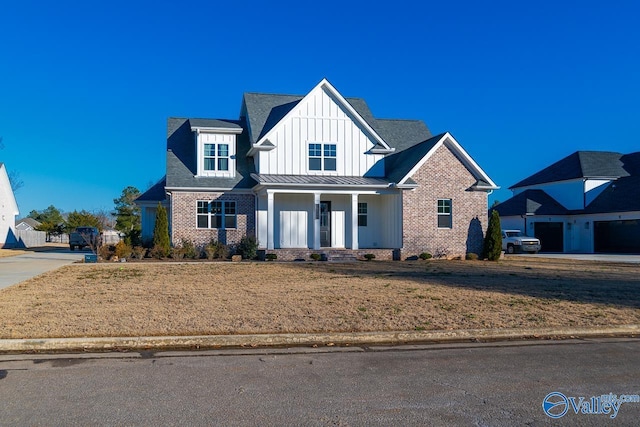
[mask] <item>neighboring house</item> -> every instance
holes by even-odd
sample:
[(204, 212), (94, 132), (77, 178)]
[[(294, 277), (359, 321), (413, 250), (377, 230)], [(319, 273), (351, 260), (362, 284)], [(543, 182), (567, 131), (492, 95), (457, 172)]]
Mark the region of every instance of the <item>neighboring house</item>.
[(496, 206), (504, 229), (519, 229), (540, 239), (543, 251), (551, 252), (616, 253), (640, 253), (640, 152), (628, 154), (594, 151), (578, 151), (510, 187), (514, 194), (512, 198)]
[(17, 204), (4, 163), (0, 163), (0, 247), (13, 247), (17, 244), (15, 228), (15, 220), (19, 212)]
[(32, 218), (27, 217), (27, 218), (20, 219), (16, 221), (15, 229), (21, 231), (32, 231), (37, 230), (35, 229), (41, 225), (41, 223), (40, 222)]
[(426, 251), (439, 255), (458, 256), (470, 252), (481, 253), (485, 228), (488, 191), (498, 188), (449, 132), (433, 136), (421, 120), (375, 119), (364, 100), (357, 98), (345, 98), (325, 79), (304, 96), (244, 93), (239, 119), (200, 119), (172, 118), (168, 120), (166, 176), (136, 200), (142, 209), (142, 239), (151, 239), (158, 201), (164, 203), (169, 212), (172, 244), (178, 245), (185, 239), (202, 246), (213, 240), (235, 245), (245, 235), (255, 235), (261, 249), (278, 254), (278, 259), (306, 258), (309, 254), (349, 250), (354, 256), (372, 252), (379, 258), (396, 258), (414, 256)]

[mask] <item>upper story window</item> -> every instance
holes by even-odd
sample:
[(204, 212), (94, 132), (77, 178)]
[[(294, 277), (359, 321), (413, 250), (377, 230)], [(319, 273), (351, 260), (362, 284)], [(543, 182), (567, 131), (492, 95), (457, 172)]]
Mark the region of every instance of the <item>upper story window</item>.
[(309, 171), (336, 171), (337, 167), (336, 159), (337, 155), (337, 151), (336, 144), (331, 144), (309, 143)]
[(204, 171), (229, 171), (229, 144), (204, 144)]
[(217, 128), (191, 127), (195, 135), (195, 139), (197, 154), (197, 176), (210, 177), (234, 177), (236, 168), (236, 136), (243, 130), (239, 128), (229, 128), (231, 129)]
[(438, 222), (437, 224), (438, 228), (452, 228), (452, 199), (437, 199), (437, 210)]

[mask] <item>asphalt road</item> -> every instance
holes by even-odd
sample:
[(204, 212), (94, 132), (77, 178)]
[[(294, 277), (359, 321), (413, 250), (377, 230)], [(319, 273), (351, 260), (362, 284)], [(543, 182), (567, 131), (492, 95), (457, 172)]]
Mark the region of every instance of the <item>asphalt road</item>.
[[(5, 425), (257, 425), (263, 426), (302, 425), (385, 425), (484, 425), (499, 426), (532, 425), (637, 425), (640, 418), (640, 403), (622, 403), (614, 420), (607, 414), (582, 414), (580, 403), (591, 402), (591, 396), (640, 394), (640, 339), (585, 340), (335, 349), (249, 350), (207, 352), (86, 355), (0, 356), (0, 424)], [(543, 412), (542, 402), (550, 392), (558, 392), (567, 397), (567, 414), (557, 421)], [(578, 405), (578, 414), (571, 408), (571, 401)], [(550, 409), (557, 412), (562, 409), (561, 405)]]
[(0, 289), (2, 289), (48, 271), (54, 270), (65, 265), (84, 259), (84, 254), (89, 254), (92, 252), (86, 251), (71, 252), (68, 248), (50, 247), (45, 247), (34, 250), (30, 250), (26, 253), (21, 255), (0, 258)]

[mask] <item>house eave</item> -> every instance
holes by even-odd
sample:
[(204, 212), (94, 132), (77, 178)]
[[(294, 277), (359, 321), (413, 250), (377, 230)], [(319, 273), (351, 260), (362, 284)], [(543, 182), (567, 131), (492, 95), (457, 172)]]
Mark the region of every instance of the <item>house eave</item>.
[(368, 151), (367, 153), (374, 154), (390, 154), (395, 152), (397, 148), (393, 147), (389, 148), (391, 149), (377, 149), (373, 148)]
[(213, 127), (191, 126), (191, 131), (200, 133), (204, 132), (205, 133), (214, 133), (235, 134), (242, 134), (242, 128), (229, 128)]

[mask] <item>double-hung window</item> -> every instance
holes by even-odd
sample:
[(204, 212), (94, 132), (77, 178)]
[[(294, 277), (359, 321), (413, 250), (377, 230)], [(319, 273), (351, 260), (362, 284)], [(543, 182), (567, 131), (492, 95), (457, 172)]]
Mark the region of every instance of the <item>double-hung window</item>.
[(331, 144), (309, 143), (309, 171), (337, 171), (337, 166), (336, 160), (337, 154), (337, 148), (336, 144)]
[(452, 228), (452, 199), (437, 199), (437, 224), (438, 228)]
[(206, 143), (204, 146), (204, 171), (229, 171), (229, 144), (212, 144)]
[(232, 229), (237, 227), (236, 202), (234, 201), (197, 201), (197, 228), (214, 229)]
[(362, 227), (366, 227), (368, 222), (367, 213), (368, 215), (368, 208), (367, 203), (358, 203), (358, 226)]

